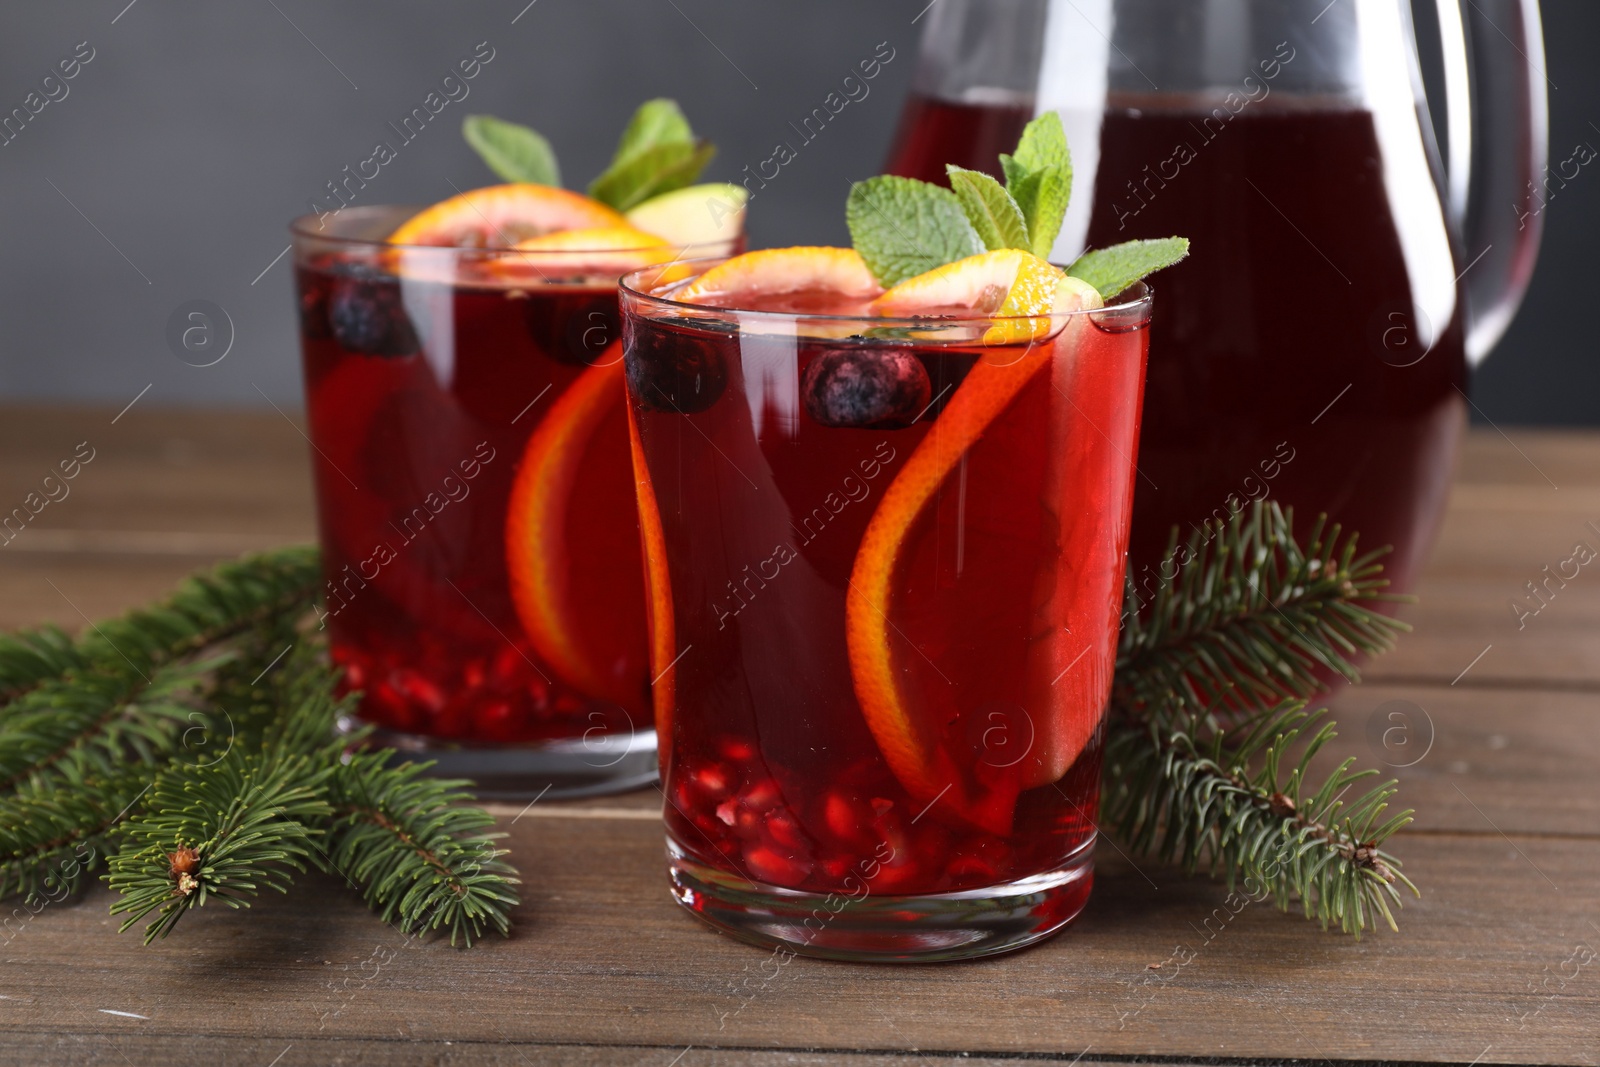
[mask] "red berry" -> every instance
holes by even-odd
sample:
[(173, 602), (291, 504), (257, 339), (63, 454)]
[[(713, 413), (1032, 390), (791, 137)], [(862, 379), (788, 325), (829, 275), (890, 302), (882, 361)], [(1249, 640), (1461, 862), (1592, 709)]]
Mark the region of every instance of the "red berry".
[(752, 762), (756, 756), (755, 746), (748, 741), (741, 738), (724, 737), (718, 746), (724, 758), (739, 764)]
[(742, 804), (751, 811), (764, 813), (778, 807), (782, 801), (782, 796), (776, 781), (770, 778), (765, 778), (752, 785), (741, 797)]
[(413, 670), (403, 669), (394, 672), (391, 676), (392, 683), (409, 700), (432, 714), (442, 710), (446, 702), (446, 697), (442, 689), (432, 680)]
[(799, 888), (810, 870), (810, 863), (800, 859), (788, 857), (765, 845), (751, 845), (744, 849), (744, 860), (751, 874), (761, 881), (787, 888)]
[(859, 801), (849, 799), (838, 793), (831, 792), (825, 796), (822, 805), (822, 823), (836, 841), (853, 849), (871, 845), (875, 839), (870, 827), (871, 814), (868, 808)]
[(480, 704), (474, 716), (475, 735), (485, 740), (498, 741), (507, 741), (515, 739), (520, 727), (514, 708), (509, 701), (501, 699), (493, 699)]
[(780, 845), (793, 849), (802, 847), (804, 840), (798, 824), (790, 814), (780, 811), (770, 814), (764, 825), (765, 829), (772, 839)]

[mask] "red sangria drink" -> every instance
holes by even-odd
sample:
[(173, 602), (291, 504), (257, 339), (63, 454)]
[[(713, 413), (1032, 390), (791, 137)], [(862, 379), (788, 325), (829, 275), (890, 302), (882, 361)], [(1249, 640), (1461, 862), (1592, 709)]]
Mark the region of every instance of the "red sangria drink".
[(816, 956), (857, 959), (950, 959), (1005, 951), (1047, 936), (1077, 915), (1090, 893), (1103, 718), (1114, 661), (1152, 298), (1141, 282), (1107, 305), (1094, 288), (1015, 248), (977, 254), (884, 289), (853, 249), (794, 248), (694, 263), (690, 279), (643, 270), (622, 282), (623, 340), (646, 576), (672, 890), (686, 909), (743, 939)]
[[(419, 213), (411, 208), (351, 208), (330, 219), (307, 215), (293, 226), (308, 416), (326, 582), (321, 618), (347, 690), (361, 692), (358, 718), (377, 727), (384, 743), (438, 760), (438, 772), (471, 776), (484, 793), (569, 795), (639, 786), (656, 774), (642, 570), (625, 413), (616, 282), (622, 272), (682, 255), (683, 250), (600, 202), (552, 187), (519, 184), (476, 190)], [(735, 218), (718, 250), (737, 251), (739, 226)]]

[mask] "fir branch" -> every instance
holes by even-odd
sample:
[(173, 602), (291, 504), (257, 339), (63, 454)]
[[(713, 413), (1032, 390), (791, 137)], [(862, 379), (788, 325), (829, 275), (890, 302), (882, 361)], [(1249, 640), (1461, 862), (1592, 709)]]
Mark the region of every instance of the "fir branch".
[(286, 613), (301, 614), (308, 610), (321, 578), (316, 548), (302, 545), (247, 556), (219, 565), (209, 572), (188, 578), (167, 600), (151, 608), (137, 610), (93, 627), (78, 640), (82, 654), (94, 662), (112, 663), (121, 660), (145, 672), (150, 666), (191, 655), (209, 646), (267, 624)]
[(130, 766), (110, 771), (91, 763), (80, 750), (60, 762), (49, 779), (33, 778), (11, 795), (0, 798), (0, 900), (19, 895), (29, 902), (43, 895), (76, 895), (94, 872), (104, 865), (109, 848), (109, 836), (129, 814), (150, 785), (149, 771)]
[(43, 773), (75, 751), (83, 753), (91, 765), (107, 772), (131, 759), (149, 763), (173, 752), (187, 729), (193, 725), (198, 706), (198, 694), (208, 675), (228, 660), (226, 656), (190, 663), (172, 663), (156, 669), (148, 680), (130, 664), (102, 667), (47, 681), (15, 701), (0, 724), (0, 791), (14, 789), (24, 777)]
[(215, 765), (173, 769), (160, 775), (143, 812), (124, 828), (130, 844), (111, 858), (107, 882), (122, 895), (111, 907), (111, 914), (130, 913), (119, 929), (123, 931), (155, 912), (144, 933), (145, 944), (168, 933), (187, 911), (215, 897), (235, 908), (246, 907), (262, 887), (286, 892), (291, 870), (304, 870), (313, 846), (308, 822), (328, 812), (320, 790), (329, 769), (301, 755), (271, 750), (247, 754), (238, 751)]
[(1377, 773), (1346, 760), (1314, 790), (1308, 778), (1310, 760), (1336, 735), (1324, 712), (1306, 713), (1303, 705), (1335, 676), (1356, 680), (1355, 657), (1386, 651), (1406, 626), (1373, 609), (1387, 597), (1378, 552), (1357, 555), (1355, 535), (1341, 541), (1340, 529), (1318, 519), (1303, 550), (1292, 535), (1292, 513), (1260, 501), (1225, 526), (1198, 530), (1179, 550), (1175, 529), (1167, 558), (1179, 564), (1171, 580), (1144, 602), (1129, 582), (1108, 733), (1103, 803), (1108, 823), (1138, 851), (1225, 878), (1230, 887), (1242, 879), (1253, 894), (1271, 896), (1284, 911), (1297, 899), (1308, 916), (1357, 936), (1380, 917), (1392, 928), (1401, 885), (1417, 893), (1383, 845), (1412, 818), (1409, 810), (1383, 818), (1397, 783), (1389, 780), (1348, 801), (1346, 792)]
[(1270, 502), (1256, 502), (1249, 511), (1236, 513), (1225, 528), (1212, 525), (1194, 532), (1180, 548), (1175, 529), (1166, 557), (1177, 570), (1147, 601), (1129, 580), (1113, 700), (1120, 706), (1169, 706), (1186, 709), (1272, 706), (1287, 698), (1308, 699), (1323, 689), (1332, 675), (1356, 681), (1355, 656), (1386, 651), (1408, 626), (1368, 606), (1398, 599), (1381, 592), (1388, 585), (1378, 561), (1387, 549), (1358, 555), (1356, 535), (1341, 538), (1341, 528), (1318, 518), (1303, 549), (1292, 535), (1293, 513)]
[(1355, 799), (1345, 799), (1350, 789), (1376, 775), (1374, 770), (1353, 771), (1354, 758), (1345, 760), (1314, 792), (1309, 792), (1308, 765), (1319, 749), (1336, 736), (1324, 712), (1307, 713), (1297, 704), (1265, 712), (1229, 729), (1213, 730), (1197, 715), (1180, 728), (1123, 729), (1112, 732), (1106, 755), (1105, 822), (1135, 849), (1165, 862), (1178, 862), (1191, 874), (1199, 869), (1224, 876), (1230, 889), (1241, 880), (1252, 897), (1271, 896), (1282, 911), (1299, 899), (1307, 917), (1357, 936), (1380, 916), (1392, 929), (1397, 928), (1391, 906), (1400, 904), (1399, 886), (1418, 892), (1383, 845), (1412, 818), (1409, 810), (1384, 817), (1396, 789), (1393, 779), (1373, 785)]
[(49, 625), (13, 634), (0, 635), (0, 702), (8, 702), (47, 679), (60, 676), (84, 664), (84, 659), (72, 638), (58, 627)]
[(237, 737), (224, 756), (208, 762), (170, 765), (161, 775), (144, 810), (123, 828), (131, 846), (113, 857), (107, 882), (122, 894), (111, 913), (131, 913), (120, 929), (124, 931), (154, 911), (157, 917), (145, 928), (145, 943), (170, 932), (185, 912), (217, 896), (234, 908), (245, 907), (261, 887), (287, 891), (291, 870), (305, 870), (322, 832), (316, 822), (330, 814), (325, 784), (337, 764), (338, 743), (332, 730), (339, 705), (332, 698), (331, 676), (316, 663), (314, 652), (304, 645), (289, 658), (269, 687), (279, 712), (258, 736)]
[(509, 910), (520, 901), (511, 885), (520, 881), (493, 843), (507, 834), (483, 832), (495, 822), (485, 810), (464, 805), (471, 797), (460, 790), (465, 782), (425, 777), (429, 764), (405, 763), (392, 767), (388, 752), (374, 751), (354, 754), (333, 775), (329, 794), (335, 814), (329, 826), (329, 866), (358, 883), (369, 906), (387, 921), (398, 922), (403, 932), (449, 930), (451, 944), (471, 945), (489, 925), (505, 936), (509, 931)]

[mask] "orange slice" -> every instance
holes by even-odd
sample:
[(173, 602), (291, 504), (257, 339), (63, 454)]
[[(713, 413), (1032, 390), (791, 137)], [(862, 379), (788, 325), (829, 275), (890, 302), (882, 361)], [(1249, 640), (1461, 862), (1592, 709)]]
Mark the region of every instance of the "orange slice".
[(853, 249), (802, 246), (748, 252), (728, 260), (709, 270), (673, 296), (678, 301), (725, 307), (739, 307), (754, 297), (803, 292), (821, 292), (847, 298), (866, 299), (881, 293), (881, 288), (861, 257)]
[(631, 712), (641, 708), (647, 681), (645, 622), (637, 609), (643, 595), (638, 545), (632, 529), (633, 494), (625, 479), (630, 460), (623, 444), (625, 398), (619, 346), (615, 345), (597, 363), (580, 373), (552, 405), (529, 438), (510, 494), (506, 528), (506, 557), (512, 598), (525, 633), (536, 652), (562, 680), (591, 696), (615, 702)]
[(628, 227), (623, 216), (604, 204), (568, 190), (531, 183), (512, 183), (471, 190), (431, 206), (406, 221), (387, 238), (393, 244), (482, 248), (505, 248), (528, 238), (564, 230), (603, 227)]
[[(972, 775), (941, 747), (935, 727), (919, 720), (918, 703), (901, 689), (907, 672), (897, 664), (891, 644), (894, 578), (909, 531), (956, 465), (1038, 371), (1050, 363), (1062, 346), (1074, 344), (1078, 331), (1069, 326), (1050, 344), (1028, 344), (1021, 355), (1007, 361), (979, 360), (963, 380), (934, 424), (885, 491), (860, 542), (846, 597), (846, 636), (855, 691), (868, 726), (893, 773), (912, 796), (928, 804), (938, 803), (996, 834), (1009, 832), (1016, 795), (974, 787)], [(1102, 306), (1097, 291), (1076, 279), (1059, 277), (1042, 308), (1039, 303), (1037, 269), (1019, 262), (1011, 275), (1026, 287), (1019, 295), (987, 293), (994, 278), (1005, 276), (994, 267), (996, 252), (964, 260), (971, 278), (951, 278), (948, 266), (911, 280), (885, 294), (879, 305), (907, 315), (915, 310), (911, 295), (920, 292), (939, 309), (963, 305), (950, 299), (964, 293), (1003, 309), (1020, 305), (1024, 313), (1065, 312)], [(1030, 336), (1036, 327), (1028, 326), (1021, 332)]]
[(666, 555), (665, 536), (658, 503), (645, 458), (635, 413), (629, 404), (628, 423), (645, 570), (645, 583), (649, 615), (650, 664), (653, 676), (652, 695), (658, 742), (659, 761), (664, 780), (670, 763), (673, 715), (675, 704), (675, 621)]
[(1012, 344), (1041, 339), (1048, 334), (1062, 271), (1024, 250), (1004, 249), (978, 254), (937, 268), (901, 283), (874, 300), (869, 309), (873, 314), (893, 317), (974, 315), (984, 317), (1026, 317), (989, 326), (984, 335), (984, 344)]
[(659, 237), (628, 226), (602, 226), (558, 231), (518, 241), (512, 248), (527, 255), (498, 255), (489, 267), (492, 272), (500, 275), (535, 274), (541, 275), (604, 274), (618, 275), (675, 258), (679, 251)]

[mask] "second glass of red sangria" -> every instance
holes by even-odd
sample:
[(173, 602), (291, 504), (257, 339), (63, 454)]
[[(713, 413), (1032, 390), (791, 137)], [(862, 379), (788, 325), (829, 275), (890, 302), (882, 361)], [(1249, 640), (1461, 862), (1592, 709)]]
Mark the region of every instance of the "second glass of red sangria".
[(625, 419), (616, 278), (627, 270), (689, 254), (732, 253), (742, 245), (742, 189), (720, 185), (685, 187), (617, 206), (545, 183), (515, 182), (466, 192), (424, 210), (406, 207), (355, 208), (296, 220), (293, 231), (309, 426), (326, 579), (321, 616), (347, 690), (361, 692), (358, 720), (375, 726), (380, 740), (408, 755), (433, 759), (438, 773), (467, 775), (486, 795), (575, 795), (637, 787), (656, 775), (641, 561)]

